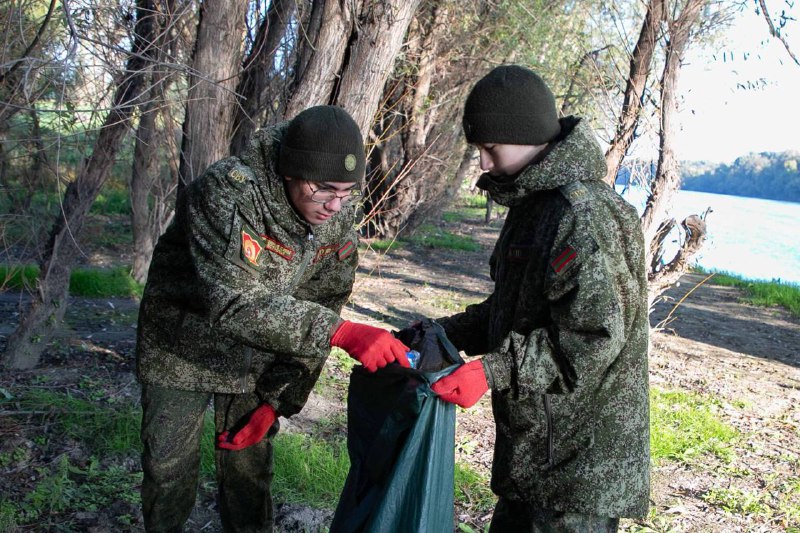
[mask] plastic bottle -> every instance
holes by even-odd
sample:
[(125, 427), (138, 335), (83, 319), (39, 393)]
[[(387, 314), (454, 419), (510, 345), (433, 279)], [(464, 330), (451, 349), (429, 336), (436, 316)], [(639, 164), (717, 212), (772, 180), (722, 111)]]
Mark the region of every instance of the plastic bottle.
[(420, 354), (417, 350), (411, 350), (406, 353), (411, 368), (416, 368)]

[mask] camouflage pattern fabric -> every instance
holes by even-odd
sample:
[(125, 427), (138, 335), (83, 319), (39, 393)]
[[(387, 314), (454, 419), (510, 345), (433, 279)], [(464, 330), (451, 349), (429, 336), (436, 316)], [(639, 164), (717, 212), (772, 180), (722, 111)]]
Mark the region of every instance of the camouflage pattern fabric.
[(495, 508), (488, 533), (505, 533), (509, 532), (520, 533), (612, 533), (618, 530), (619, 519), (600, 516), (551, 511), (532, 507), (528, 504), (523, 502), (516, 502), (501, 498)]
[(202, 176), (188, 186), (179, 199), (175, 219), (156, 246), (140, 309), (137, 343), (137, 375), (140, 382), (185, 390), (230, 393), (256, 392), (282, 416), (290, 416), (301, 409), (330, 351), (329, 340), (340, 311), (351, 292), (358, 260), (354, 205), (345, 208), (323, 225), (311, 226), (296, 214), (285, 195), (283, 180), (274, 170), (280, 141), (286, 130), (286, 123), (257, 132), (242, 156), (226, 158), (211, 165)]
[(487, 354), (482, 361), (491, 390), (497, 432), (491, 486), (499, 496), (553, 511), (612, 517), (643, 517), (648, 510), (649, 482), (648, 331), (643, 237), (636, 211), (602, 181), (606, 171), (603, 154), (588, 125), (576, 117), (561, 118), (563, 135), (542, 160), (525, 168), (513, 181), (484, 174), (477, 183), (499, 204), (511, 207), (489, 263), (495, 290), (486, 301), (469, 307), (462, 313), (439, 320), (453, 343), (470, 355)]
[[(255, 394), (214, 394), (205, 392), (185, 391), (145, 384), (142, 388), (143, 421), (141, 435), (144, 448), (142, 459), (143, 469), (142, 498), (145, 526), (148, 532), (181, 532), (192, 510), (195, 502), (200, 460), (200, 442), (205, 412), (212, 397), (214, 402), (215, 428), (217, 434), (228, 430), (261, 402)], [(273, 521), (272, 502), (270, 488), (272, 477), (272, 449), (271, 438), (266, 438), (257, 444), (238, 451), (215, 449), (216, 479), (219, 493), (218, 506), (225, 531), (243, 531), (263, 532), (271, 530)], [(276, 423), (268, 433), (268, 437), (275, 434), (280, 426)]]

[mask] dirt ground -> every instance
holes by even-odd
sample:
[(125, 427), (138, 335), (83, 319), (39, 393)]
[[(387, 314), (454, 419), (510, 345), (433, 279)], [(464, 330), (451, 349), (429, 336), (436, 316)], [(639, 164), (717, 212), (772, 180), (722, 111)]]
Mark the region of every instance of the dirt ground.
[[(710, 395), (717, 399), (719, 418), (742, 433), (733, 465), (720, 463), (716, 458), (701, 458), (689, 463), (665, 462), (652, 467), (652, 514), (645, 522), (623, 521), (622, 529), (632, 531), (783, 531), (800, 527), (800, 516), (786, 516), (781, 505), (785, 482), (800, 483), (800, 322), (780, 308), (759, 308), (741, 303), (738, 289), (713, 285), (713, 279), (698, 285), (705, 278), (691, 273), (655, 305), (651, 318), (650, 380), (653, 387)], [(419, 317), (444, 317), (486, 297), (493, 287), (488, 276), (488, 257), (502, 221), (496, 219), (487, 225), (477, 218), (442, 224), (443, 229), (478, 239), (482, 246), (478, 252), (449, 251), (405, 244), (385, 254), (363, 249), (353, 298), (343, 313), (345, 318), (398, 329)], [(0, 372), (0, 392), (50, 376), (49, 385), (79, 383), (88, 378), (106, 381), (108, 393), (137, 402), (139, 390), (132, 373), (137, 303), (131, 300), (74, 298), (56, 343), (47, 351), (41, 367), (29, 372)], [(458, 410), (456, 437), (457, 461), (464, 461), (488, 476), (495, 434), (488, 395), (470, 410)], [(0, 490), (16, 490), (28, 483), (37, 441), (25, 419), (0, 415), (0, 452), (21, 446), (31, 450), (30, 459), (0, 468)], [(282, 426), (288, 431), (311, 431), (319, 420), (344, 419), (344, 394), (313, 393), (305, 409)], [(281, 505), (277, 510), (277, 531), (324, 531), (332, 511)], [(188, 531), (220, 531), (212, 491), (202, 489)], [(24, 297), (15, 292), (0, 293), (0, 345), (15, 325)], [(764, 500), (764, 511), (755, 512), (710, 502), (709, 494), (722, 489)], [(457, 520), (481, 530), (492, 516), (463, 507), (457, 509)], [(109, 509), (83, 517), (86, 531), (109, 531)], [(141, 531), (141, 514), (137, 514), (130, 531)]]

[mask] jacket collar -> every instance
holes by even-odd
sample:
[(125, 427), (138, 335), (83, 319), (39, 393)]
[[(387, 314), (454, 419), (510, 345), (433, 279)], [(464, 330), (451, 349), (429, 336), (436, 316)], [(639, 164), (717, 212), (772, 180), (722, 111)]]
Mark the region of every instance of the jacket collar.
[(527, 166), (515, 179), (502, 176), (494, 177), (485, 172), (478, 180), (477, 187), (487, 191), (494, 201), (501, 205), (512, 206), (522, 203), (529, 197), (539, 191), (555, 189), (561, 186), (580, 181), (603, 180), (607, 170), (604, 155), (592, 131), (586, 122), (578, 117), (571, 116), (560, 119), (564, 134), (548, 148), (548, 152), (544, 158)]

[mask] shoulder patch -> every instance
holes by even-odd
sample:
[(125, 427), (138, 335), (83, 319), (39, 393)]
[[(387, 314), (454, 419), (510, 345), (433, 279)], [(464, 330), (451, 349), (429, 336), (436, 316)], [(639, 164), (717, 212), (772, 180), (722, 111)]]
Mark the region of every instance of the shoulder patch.
[(337, 251), (337, 255), (339, 260), (341, 261), (345, 259), (349, 256), (355, 251), (356, 247), (351, 239), (349, 240)]
[(236, 163), (233, 167), (228, 170), (226, 174), (227, 179), (234, 184), (238, 185), (242, 185), (254, 179), (254, 175), (251, 169), (240, 163)]
[(282, 243), (276, 239), (272, 238), (265, 234), (259, 235), (264, 241), (264, 248), (289, 261), (294, 257), (295, 251)]
[(567, 245), (565, 249), (562, 250), (550, 264), (551, 268), (555, 271), (556, 274), (560, 274), (578, 257), (577, 252), (571, 245)]
[(589, 192), (587, 187), (582, 182), (574, 182), (560, 186), (559, 190), (569, 202), (572, 205), (579, 204), (589, 199)]

